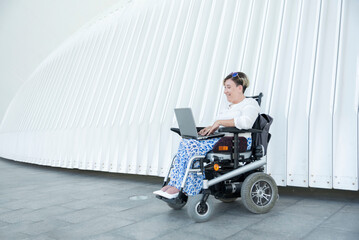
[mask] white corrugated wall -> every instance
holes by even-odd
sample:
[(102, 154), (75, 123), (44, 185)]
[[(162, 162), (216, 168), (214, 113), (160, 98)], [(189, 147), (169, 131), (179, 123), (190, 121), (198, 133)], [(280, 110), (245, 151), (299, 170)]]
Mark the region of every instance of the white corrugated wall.
[(300, 1), (270, 0), (145, 0), (133, 1), (80, 30), (48, 57), (36, 70), (18, 92), (9, 107), (0, 128), (0, 156), (18, 161), (59, 167), (164, 176), (180, 139), (168, 129), (176, 125), (173, 108), (181, 106), (192, 107), (198, 126), (211, 124), (223, 100), (222, 80), (230, 71), (246, 71), (251, 83), (246, 95), (253, 95), (264, 92), (262, 111), (273, 115), (274, 121), (271, 130), (273, 136), (269, 146), (267, 172), (273, 176), (279, 185), (357, 190), (359, 167), (358, 161), (359, 51), (359, 0), (304, 0)]

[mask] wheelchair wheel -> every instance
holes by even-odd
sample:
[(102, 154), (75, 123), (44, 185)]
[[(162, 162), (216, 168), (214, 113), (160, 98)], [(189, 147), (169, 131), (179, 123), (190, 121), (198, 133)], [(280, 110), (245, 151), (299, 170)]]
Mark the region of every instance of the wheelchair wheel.
[(209, 197), (205, 203), (201, 203), (203, 196), (203, 194), (198, 194), (200, 195), (193, 196), (189, 198), (188, 203), (187, 212), (190, 218), (194, 220), (196, 222), (205, 222), (209, 220), (212, 216), (213, 212), (213, 204), (210, 198)]
[(248, 176), (243, 183), (241, 190), (242, 201), (245, 207), (250, 211), (254, 213), (260, 214), (269, 212), (274, 206), (278, 197), (278, 189), (274, 179), (270, 176), (264, 173), (260, 172), (256, 172)]
[(231, 203), (237, 200), (237, 197), (233, 197), (235, 198), (219, 198), (217, 199), (224, 203)]

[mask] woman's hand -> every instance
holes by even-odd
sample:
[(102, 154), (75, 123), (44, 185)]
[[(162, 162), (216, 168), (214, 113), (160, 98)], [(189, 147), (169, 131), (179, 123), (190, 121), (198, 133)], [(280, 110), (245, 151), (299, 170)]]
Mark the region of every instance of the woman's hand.
[(213, 133), (218, 129), (220, 125), (220, 121), (216, 121), (212, 126), (207, 126), (209, 127), (204, 128), (198, 132), (199, 134), (204, 136), (209, 135)]
[(217, 120), (210, 128), (207, 134), (205, 135), (209, 135), (215, 132), (221, 125), (219, 120)]
[(204, 128), (198, 132), (199, 134), (204, 136), (207, 135), (207, 134), (211, 128), (213, 126), (209, 126), (205, 128)]

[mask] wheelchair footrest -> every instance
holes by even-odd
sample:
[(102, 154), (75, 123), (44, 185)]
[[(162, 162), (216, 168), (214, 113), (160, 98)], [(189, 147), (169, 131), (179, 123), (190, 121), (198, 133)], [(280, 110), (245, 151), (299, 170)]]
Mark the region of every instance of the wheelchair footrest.
[(157, 198), (167, 203), (176, 204), (180, 204), (184, 202), (178, 197), (170, 199), (157, 195), (156, 194), (156, 198)]

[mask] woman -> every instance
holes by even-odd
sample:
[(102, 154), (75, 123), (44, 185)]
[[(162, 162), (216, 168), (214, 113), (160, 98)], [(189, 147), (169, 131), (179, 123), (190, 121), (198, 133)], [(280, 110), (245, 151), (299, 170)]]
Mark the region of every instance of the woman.
[[(224, 94), (226, 95), (229, 105), (219, 113), (214, 124), (203, 129), (198, 133), (201, 135), (208, 135), (216, 131), (220, 127), (236, 127), (239, 129), (248, 129), (252, 127), (259, 113), (260, 109), (258, 103), (252, 98), (246, 98), (244, 95), (245, 90), (249, 85), (249, 81), (246, 75), (242, 72), (235, 72), (230, 74), (223, 80), (224, 88)], [(153, 193), (170, 199), (177, 197), (183, 180), (189, 159), (196, 155), (204, 155), (211, 150), (212, 150), (214, 145), (218, 142), (220, 138), (215, 138), (211, 139), (198, 141), (194, 139), (182, 139), (177, 154), (171, 174), (171, 179), (168, 185)], [(191, 173), (188, 177), (185, 185), (184, 192), (191, 196), (199, 193), (202, 187), (203, 175), (198, 175), (195, 173)], [(250, 133), (241, 135), (247, 138), (247, 149), (250, 149), (251, 137)]]

